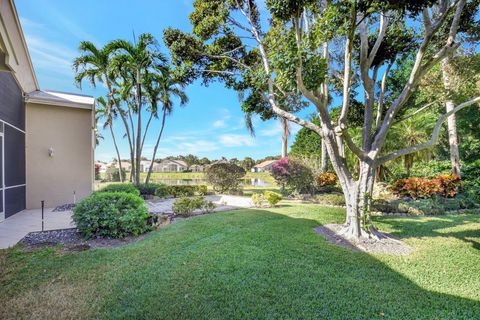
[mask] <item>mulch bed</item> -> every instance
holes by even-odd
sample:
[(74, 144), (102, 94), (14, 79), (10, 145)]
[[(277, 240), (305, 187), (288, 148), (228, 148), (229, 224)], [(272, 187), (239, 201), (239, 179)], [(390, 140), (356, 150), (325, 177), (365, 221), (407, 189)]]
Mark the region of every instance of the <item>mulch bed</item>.
[(55, 207), (52, 211), (53, 212), (60, 212), (71, 211), (75, 208), (76, 204), (72, 204), (74, 203), (70, 204), (66, 204)]
[(31, 232), (24, 237), (19, 243), (24, 246), (27, 251), (30, 251), (47, 247), (51, 247), (59, 245), (63, 245), (64, 246), (63, 250), (69, 252), (83, 251), (92, 248), (101, 248), (116, 247), (124, 245), (143, 239), (146, 234), (140, 236), (134, 237), (133, 236), (122, 239), (104, 238), (84, 239), (80, 233), (76, 228), (70, 228), (68, 229), (62, 229), (45, 231)]
[(354, 242), (347, 239), (341, 235), (339, 233), (342, 227), (340, 224), (327, 224), (315, 228), (315, 232), (324, 236), (326, 240), (332, 243), (354, 251), (363, 251), (369, 253), (399, 255), (407, 255), (413, 251), (413, 249), (405, 244), (399, 239), (389, 234), (383, 234), (383, 237), (379, 239), (362, 238)]

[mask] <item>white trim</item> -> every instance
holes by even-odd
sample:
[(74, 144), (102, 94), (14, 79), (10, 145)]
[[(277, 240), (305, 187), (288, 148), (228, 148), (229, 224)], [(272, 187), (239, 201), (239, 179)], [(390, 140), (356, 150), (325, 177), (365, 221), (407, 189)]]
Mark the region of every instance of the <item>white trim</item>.
[(69, 102), (61, 102), (50, 100), (39, 99), (33, 98), (27, 98), (25, 102), (35, 104), (49, 105), (68, 107), (77, 108), (81, 109), (92, 110), (92, 105), (88, 104), (84, 104)]
[(27, 185), (25, 184), (18, 184), (20, 185), (8, 186), (9, 187), (5, 186), (4, 189), (6, 190), (19, 187), (24, 187)]
[[(0, 119), (0, 122), (2, 122), (7, 125), (25, 134), (26, 132), (23, 130), (5, 121)], [(4, 131), (5, 133), (5, 129), (4, 127)]]

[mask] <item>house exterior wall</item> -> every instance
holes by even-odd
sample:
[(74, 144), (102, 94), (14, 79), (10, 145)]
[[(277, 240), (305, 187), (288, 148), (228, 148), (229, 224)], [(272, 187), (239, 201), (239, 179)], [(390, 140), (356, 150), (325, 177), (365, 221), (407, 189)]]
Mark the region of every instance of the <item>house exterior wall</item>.
[[(93, 110), (28, 103), (26, 109), (26, 159), (27, 185), (26, 189), (27, 201), (27, 208), (38, 208), (41, 204), (41, 200), (45, 200), (45, 206), (51, 207), (74, 202), (74, 191), (77, 201), (92, 193), (94, 176)], [(53, 148), (53, 156), (49, 155), (49, 148)]]

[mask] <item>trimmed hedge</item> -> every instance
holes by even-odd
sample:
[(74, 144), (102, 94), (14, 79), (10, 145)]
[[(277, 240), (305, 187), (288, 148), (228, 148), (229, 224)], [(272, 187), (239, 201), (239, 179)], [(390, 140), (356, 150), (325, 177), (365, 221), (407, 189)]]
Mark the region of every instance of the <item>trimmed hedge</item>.
[(150, 195), (156, 195), (156, 191), (157, 189), (167, 187), (167, 185), (160, 183), (147, 183), (149, 184), (142, 183), (135, 187), (139, 190), (141, 196)]
[(130, 235), (138, 235), (150, 230), (147, 223), (148, 217), (148, 211), (143, 200), (140, 196), (131, 193), (119, 192), (97, 192), (79, 202), (73, 212), (73, 219), (78, 229), (87, 239), (97, 236), (101, 237), (120, 238)]
[(173, 196), (174, 198), (181, 197), (189, 197), (197, 195), (202, 196), (206, 195), (208, 190), (206, 185), (179, 185), (167, 186), (165, 185), (160, 187), (155, 191), (155, 195), (161, 197)]
[(112, 184), (108, 185), (97, 191), (98, 192), (120, 192), (133, 194), (138, 196), (140, 195), (140, 191), (132, 184), (126, 183), (123, 183), (119, 184)]

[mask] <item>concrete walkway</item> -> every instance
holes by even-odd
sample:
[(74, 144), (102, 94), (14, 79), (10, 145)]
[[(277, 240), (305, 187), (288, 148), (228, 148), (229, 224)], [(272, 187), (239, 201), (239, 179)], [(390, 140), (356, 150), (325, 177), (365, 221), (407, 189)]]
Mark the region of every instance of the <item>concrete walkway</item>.
[[(205, 200), (212, 201), (216, 205), (215, 212), (224, 211), (241, 208), (248, 208), (253, 207), (253, 202), (252, 204), (251, 198), (247, 197), (227, 195), (208, 195), (204, 197)], [(154, 213), (158, 214), (163, 213), (173, 213), (172, 209), (173, 203), (178, 199), (172, 198), (168, 199), (156, 200), (147, 200), (146, 203), (148, 207), (150, 213)]]
[[(41, 230), (41, 209), (35, 209), (31, 210), (25, 210), (14, 215), (6, 219), (2, 222), (0, 222), (0, 249), (4, 249), (13, 246), (30, 232)], [(53, 208), (44, 209), (44, 230), (50, 230), (70, 228), (74, 227), (74, 225), (71, 217), (72, 211), (52, 212)]]
[[(35, 209), (33, 210), (25, 210), (10, 217), (0, 223), (0, 249), (4, 249), (13, 246), (17, 243), (30, 232), (41, 231), (41, 209)], [(224, 195), (207, 195), (204, 199), (214, 202), (217, 206), (214, 211), (224, 211), (239, 208), (249, 208), (253, 206), (251, 199), (247, 197)], [(71, 218), (72, 212), (70, 211), (52, 212), (53, 208), (49, 208), (44, 210), (44, 230), (52, 230), (70, 228), (75, 226)], [(158, 214), (163, 213), (172, 213), (172, 206), (176, 199), (171, 199), (146, 201), (149, 212)]]

